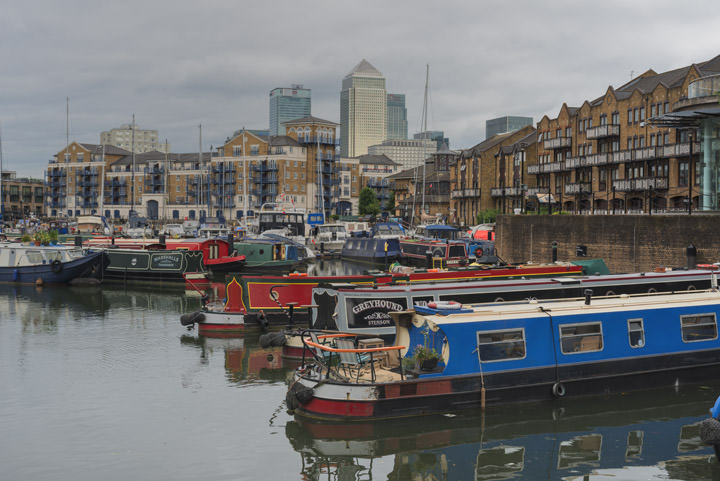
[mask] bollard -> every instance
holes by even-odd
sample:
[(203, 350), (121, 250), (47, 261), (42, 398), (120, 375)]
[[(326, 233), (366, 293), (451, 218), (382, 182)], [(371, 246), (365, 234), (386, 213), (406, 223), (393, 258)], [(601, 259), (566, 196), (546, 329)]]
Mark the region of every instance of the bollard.
[(687, 267), (689, 269), (694, 269), (696, 266), (697, 248), (691, 243), (686, 247)]
[(552, 247), (552, 263), (556, 263), (557, 261), (557, 247), (558, 245), (556, 241), (553, 241), (551, 245)]

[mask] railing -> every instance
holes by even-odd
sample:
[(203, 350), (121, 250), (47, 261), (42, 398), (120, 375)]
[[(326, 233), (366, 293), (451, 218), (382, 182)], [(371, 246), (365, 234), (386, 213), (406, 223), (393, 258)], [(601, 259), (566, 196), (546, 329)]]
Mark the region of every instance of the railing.
[(516, 196), (522, 196), (522, 187), (501, 187), (499, 188), (491, 188), (491, 197)]
[(620, 132), (620, 126), (615, 124), (607, 124), (589, 128), (586, 131), (586, 139), (597, 139), (602, 138), (619, 136)]
[(664, 190), (668, 188), (668, 179), (665, 177), (642, 177), (642, 178), (614, 180), (613, 182), (613, 188), (618, 192), (645, 191), (652, 190)]
[(548, 150), (571, 147), (572, 143), (572, 137), (557, 137), (557, 138), (545, 140), (543, 144), (544, 149)]
[(688, 99), (705, 97), (717, 96), (720, 91), (720, 74), (716, 74), (700, 78), (695, 80), (688, 85)]
[(573, 194), (577, 194), (592, 193), (592, 185), (589, 183), (570, 183), (565, 185), (564, 189), (564, 193), (572, 195)]
[(339, 140), (333, 138), (329, 138), (325, 136), (306, 136), (298, 136), (297, 142), (306, 144), (308, 143), (312, 144), (317, 143), (325, 145), (330, 145), (339, 146)]
[(472, 188), (470, 189), (465, 189), (452, 191), (450, 194), (451, 199), (454, 198), (478, 197), (479, 197), (481, 189), (477, 188)]

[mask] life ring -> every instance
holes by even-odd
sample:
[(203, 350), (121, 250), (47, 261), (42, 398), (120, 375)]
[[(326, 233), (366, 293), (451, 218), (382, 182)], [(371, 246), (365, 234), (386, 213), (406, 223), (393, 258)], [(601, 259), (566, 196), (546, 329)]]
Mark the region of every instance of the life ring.
[(481, 247), (477, 247), (479, 248), (476, 248), (475, 253), (476, 258), (482, 257), (483, 253), (483, 249)]
[(442, 249), (438, 248), (437, 248), (432, 251), (432, 256), (435, 257), (444, 257), (445, 254), (444, 253)]
[(616, 295), (614, 291), (612, 290), (608, 290), (605, 294), (605, 296), (614, 296)]
[(561, 383), (558, 382), (553, 384), (552, 388), (552, 392), (555, 397), (559, 398), (563, 397), (566, 393), (565, 386)]
[(57, 274), (58, 273), (62, 272), (63, 268), (63, 265), (61, 261), (57, 259), (54, 259), (51, 264), (51, 268), (52, 272)]
[(656, 289), (651, 287), (652, 288), (649, 288), (647, 292), (650, 293), (656, 293), (657, 291)]
[(494, 302), (504, 302), (504, 299), (502, 297), (499, 297), (495, 298)]
[(692, 291), (696, 290), (696, 287), (694, 285), (690, 284), (691, 285), (688, 285), (686, 290), (688, 291)]
[(431, 301), (426, 305), (430, 308), (440, 310), (452, 310), (459, 309), (463, 306), (461, 303), (454, 301)]

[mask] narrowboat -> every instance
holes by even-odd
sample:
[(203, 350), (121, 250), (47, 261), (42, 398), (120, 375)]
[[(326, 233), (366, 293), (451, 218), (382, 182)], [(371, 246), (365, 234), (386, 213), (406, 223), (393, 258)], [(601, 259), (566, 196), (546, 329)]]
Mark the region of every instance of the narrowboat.
[[(610, 395), (641, 388), (668, 388), (709, 379), (720, 366), (720, 341), (718, 337), (717, 318), (720, 311), (720, 292), (713, 290), (670, 294), (625, 295), (592, 299), (589, 293), (584, 300), (533, 301), (462, 307), (422, 307), (391, 313), (397, 333), (395, 345), (386, 347), (379, 342), (368, 345), (341, 334), (303, 336), (303, 341), (313, 353), (313, 358), (296, 370), (285, 401), (296, 415), (329, 420), (373, 420), (443, 413), (501, 403), (555, 399), (604, 393)], [(426, 368), (423, 360), (436, 359), (437, 365)]]
[(225, 288), (225, 298), (210, 301), (204, 296), (201, 310), (181, 315), (180, 320), (181, 324), (191, 330), (197, 324), (200, 333), (244, 332), (247, 311), (243, 299), (243, 288), (233, 276)]
[[(708, 289), (720, 271), (697, 269), (693, 270), (663, 270), (659, 272), (581, 276), (555, 276), (544, 278), (531, 278), (527, 275), (508, 279), (499, 279), (493, 277), (450, 282), (420, 283), (408, 285), (381, 285), (374, 287), (336, 284), (314, 288), (311, 303), (312, 307), (310, 324), (312, 328), (378, 336), (393, 343), (395, 328), (389, 313), (410, 308), (414, 305), (425, 305), (431, 302), (442, 302), (453, 301), (466, 304), (581, 297), (590, 289), (595, 296), (606, 296)], [(299, 355), (294, 350), (303, 348), (298, 342), (288, 339), (288, 355)]]
[(402, 260), (403, 256), (399, 238), (366, 237), (351, 237), (346, 239), (342, 247), (341, 254), (341, 258), (375, 266), (383, 266), (387, 267), (394, 262)]
[(279, 241), (255, 239), (247, 239), (243, 240), (237, 240), (233, 243), (236, 254), (245, 256), (245, 263), (242, 269), (243, 275), (276, 274), (281, 274), (288, 273), (303, 264), (306, 260), (300, 258), (300, 253), (297, 246)]
[(27, 245), (19, 243), (0, 243), (0, 282), (5, 283), (30, 284), (62, 284), (67, 283), (77, 278), (88, 276), (102, 265), (103, 255), (98, 252), (87, 252), (82, 249), (59, 245), (51, 246), (43, 246)]
[(162, 237), (149, 239), (137, 238), (96, 237), (83, 242), (84, 246), (111, 248), (162, 250), (188, 250), (201, 252), (203, 265), (215, 278), (220, 278), (230, 272), (241, 272), (245, 264), (245, 257), (234, 252), (230, 238), (197, 238), (193, 239), (179, 238), (169, 238)]
[(390, 284), (420, 283), (489, 278), (498, 279), (572, 276), (581, 274), (582, 267), (571, 264), (558, 264), (549, 265), (521, 265), (490, 268), (473, 268), (469, 267), (451, 270), (437, 269), (415, 269), (401, 265), (393, 272), (372, 271), (362, 275), (336, 276), (311, 276), (304, 273), (293, 273), (286, 275), (246, 275), (238, 276), (236, 281), (243, 288), (239, 291), (232, 291), (231, 295), (241, 295), (246, 315), (246, 320), (252, 324), (281, 324), (286, 325), (291, 321), (289, 307), (293, 306), (293, 323), (307, 325), (310, 319), (309, 306), (314, 305), (312, 293), (313, 289), (319, 285), (338, 283), (342, 285), (373, 286)]
[(199, 272), (204, 272), (202, 252), (197, 250), (165, 250), (143, 249), (109, 248), (102, 250), (106, 259), (106, 263), (99, 276), (102, 281), (138, 282), (161, 283), (178, 283), (185, 284), (185, 274)]

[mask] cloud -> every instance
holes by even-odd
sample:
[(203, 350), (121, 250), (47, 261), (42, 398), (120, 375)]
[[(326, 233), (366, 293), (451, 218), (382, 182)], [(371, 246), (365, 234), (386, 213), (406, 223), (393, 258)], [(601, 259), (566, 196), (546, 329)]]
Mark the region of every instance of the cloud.
[(198, 150), (198, 125), (203, 124), (203, 150), (220, 143), (237, 128), (267, 128), (269, 90), (299, 82), (312, 90), (313, 115), (338, 122), (341, 79), (364, 57), (386, 75), (388, 92), (405, 94), (410, 134), (420, 129), (426, 64), (430, 64), (430, 94), (429, 129), (444, 130), (454, 148), (469, 147), (484, 139), (484, 121), (505, 114), (533, 116), (556, 115), (564, 101), (573, 106), (602, 95), (608, 85), (618, 86), (648, 68), (661, 72), (717, 56), (714, 34), (719, 14), (714, 2), (701, 0), (684, 10), (669, 0), (624, 2), (531, 1), (499, 2), (366, 1), (359, 3), (316, 1), (300, 3), (283, 0), (251, 4), (220, 0), (201, 2), (175, 0), (110, 2), (41, 0), (4, 5), (0, 23), (0, 58), (3, 63), (3, 80), (0, 84), (0, 119), (4, 167), (24, 175), (40, 176), (50, 160), (66, 143), (66, 97), (70, 98), (70, 140), (97, 143), (101, 132), (130, 122), (134, 112), (139, 127), (158, 130), (177, 153)]

